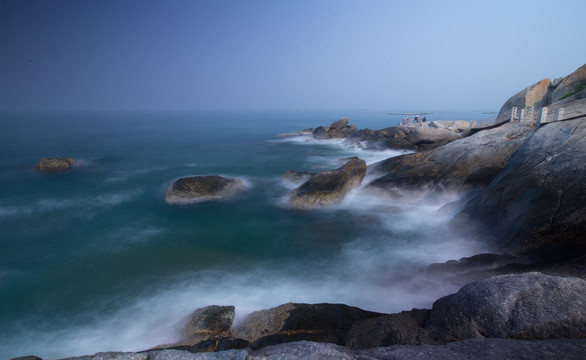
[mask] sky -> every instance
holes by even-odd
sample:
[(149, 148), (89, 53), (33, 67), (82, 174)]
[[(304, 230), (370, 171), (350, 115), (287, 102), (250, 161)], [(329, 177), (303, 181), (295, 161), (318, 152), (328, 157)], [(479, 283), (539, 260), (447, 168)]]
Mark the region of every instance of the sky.
[(0, 111), (28, 110), (144, 110), (247, 109), (286, 109), (467, 110), (497, 111), (510, 96), (541, 79), (566, 76), (585, 63), (586, 0), (532, 1), (509, 0), (471, 1), (285, 0), (0, 0)]

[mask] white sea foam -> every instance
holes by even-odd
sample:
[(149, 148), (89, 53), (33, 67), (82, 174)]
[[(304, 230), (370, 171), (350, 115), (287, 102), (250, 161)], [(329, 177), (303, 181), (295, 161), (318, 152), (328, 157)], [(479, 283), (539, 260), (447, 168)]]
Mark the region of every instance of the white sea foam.
[[(454, 237), (446, 226), (449, 217), (438, 214), (437, 210), (442, 204), (420, 204), (397, 209), (389, 207), (388, 200), (374, 197), (356, 188), (341, 205), (317, 211), (353, 212), (361, 216), (375, 216), (381, 226), (371, 234), (364, 234), (341, 247), (340, 251), (322, 259), (303, 263), (266, 261), (246, 270), (238, 269), (209, 270), (181, 274), (140, 294), (133, 300), (107, 316), (99, 310), (85, 323), (50, 331), (31, 332), (25, 335), (21, 334), (5, 346), (16, 354), (32, 353), (45, 357), (59, 357), (88, 354), (103, 351), (139, 351), (161, 344), (177, 341), (178, 330), (192, 310), (209, 305), (234, 305), (236, 309), (236, 324), (252, 311), (270, 308), (286, 302), (318, 303), (322, 302), (342, 303), (370, 310), (390, 313), (414, 308), (429, 308), (437, 298), (457, 291), (457, 286), (431, 278), (416, 270), (428, 264), (471, 255), (479, 251), (478, 244)], [(162, 229), (146, 228), (139, 236), (160, 236)], [(120, 236), (134, 232), (136, 228), (129, 226)]]

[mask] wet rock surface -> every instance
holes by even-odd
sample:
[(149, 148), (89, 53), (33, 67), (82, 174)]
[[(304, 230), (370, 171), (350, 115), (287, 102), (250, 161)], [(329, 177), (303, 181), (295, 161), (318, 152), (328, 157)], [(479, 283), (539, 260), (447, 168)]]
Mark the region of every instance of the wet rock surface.
[(206, 176), (196, 176), (180, 178), (168, 187), (165, 193), (165, 199), (168, 204), (189, 204), (207, 201), (228, 199), (246, 189), (244, 182), (239, 179), (235, 179), (214, 175), (208, 175)]
[(357, 158), (353, 158), (338, 169), (320, 172), (310, 177), (307, 181), (297, 188), (292, 191), (289, 196), (289, 204), (294, 207), (299, 208), (310, 208), (331, 205), (340, 202), (349, 191), (361, 184), (367, 170), (365, 161), (361, 160)]

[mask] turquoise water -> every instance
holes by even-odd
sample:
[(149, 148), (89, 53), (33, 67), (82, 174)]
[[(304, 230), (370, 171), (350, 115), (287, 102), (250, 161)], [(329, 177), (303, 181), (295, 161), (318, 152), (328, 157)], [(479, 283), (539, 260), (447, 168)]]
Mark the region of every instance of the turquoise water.
[[(176, 340), (175, 334), (184, 317), (198, 307), (214, 304), (236, 306), (237, 320), (252, 311), (291, 301), (344, 303), (382, 312), (393, 312), (418, 307), (429, 307), (434, 299), (456, 290), (452, 285), (433, 282), (411, 270), (431, 263), (470, 255), (480, 249), (472, 240), (454, 238), (444, 226), (448, 219), (435, 213), (444, 203), (394, 204), (357, 189), (343, 203), (328, 209), (308, 211), (292, 210), (286, 206), (286, 194), (296, 186), (281, 179), (287, 170), (317, 171), (338, 167), (346, 156), (359, 156), (369, 164), (402, 153), (397, 151), (371, 151), (342, 145), (340, 141), (315, 141), (307, 137), (285, 138), (278, 134), (328, 124), (345, 115), (360, 128), (382, 128), (398, 124), (402, 116), (379, 112), (337, 111), (204, 111), (200, 112), (138, 113), (0, 113), (0, 359), (29, 354), (50, 358), (87, 354), (110, 350), (140, 350)], [(229, 201), (172, 207), (164, 203), (164, 190), (176, 179), (183, 176), (213, 174), (242, 178), (249, 190)], [(70, 172), (45, 174), (34, 171), (35, 164), (43, 157), (74, 157), (83, 164)], [(428, 115), (428, 119), (483, 119), (481, 112), (447, 112)]]

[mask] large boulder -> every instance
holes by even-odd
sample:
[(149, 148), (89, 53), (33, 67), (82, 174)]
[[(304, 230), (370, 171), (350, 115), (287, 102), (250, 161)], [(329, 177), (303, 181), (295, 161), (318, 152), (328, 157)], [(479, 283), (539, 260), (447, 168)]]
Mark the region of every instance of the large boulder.
[(207, 176), (196, 176), (180, 178), (168, 187), (165, 193), (165, 199), (168, 204), (191, 204), (206, 201), (226, 199), (233, 196), (246, 189), (244, 182), (239, 179), (235, 179), (227, 178), (215, 175)]
[(536, 108), (540, 108), (549, 104), (549, 95), (551, 80), (549, 79), (544, 79), (522, 90), (507, 100), (501, 108), (497, 117), (497, 121), (503, 120), (510, 117), (511, 111), (514, 106), (520, 109), (527, 107), (532, 106)]
[(548, 258), (555, 260), (568, 257), (583, 256), (586, 243), (584, 232), (586, 228), (586, 190), (586, 170), (584, 166), (586, 159), (586, 121), (581, 119), (546, 124), (537, 130), (511, 157), (507, 164), (486, 190), (469, 200), (463, 211), (455, 217), (454, 224), (472, 224), (477, 233), (486, 237), (502, 251), (518, 254), (530, 252), (540, 254), (542, 258)]
[(306, 340), (311, 341), (333, 343), (344, 345), (347, 332), (355, 322), (383, 314), (372, 312), (341, 304), (303, 304), (289, 303), (267, 310), (263, 310), (252, 313), (239, 325), (232, 330), (232, 336), (250, 341), (252, 345), (252, 350), (280, 343)]
[(419, 148), (428, 149), (432, 149), (446, 144), (461, 138), (461, 136), (458, 131), (453, 131), (446, 128), (436, 128), (428, 126), (408, 127), (409, 131), (406, 137), (407, 141)]
[(301, 208), (309, 208), (335, 204), (341, 201), (349, 191), (361, 184), (367, 169), (365, 161), (356, 158), (352, 158), (338, 169), (320, 172), (312, 176), (304, 183), (289, 194), (289, 204), (294, 207)]
[(42, 158), (36, 166), (36, 170), (43, 172), (54, 172), (68, 170), (75, 166), (80, 165), (75, 159), (69, 158)]
[(551, 94), (551, 104), (563, 98), (580, 91), (586, 89), (586, 64), (583, 65), (571, 74), (562, 79), (556, 87)]
[(372, 170), (386, 174), (376, 179), (367, 185), (367, 189), (378, 192), (399, 200), (414, 200), (444, 195), (446, 191), (451, 192), (457, 192), (465, 188), (487, 186), (506, 164), (510, 157), (533, 132), (533, 128), (521, 123), (508, 123), (494, 129), (481, 131), (471, 136), (457, 140), (438, 148), (428, 151), (403, 155), (385, 160), (376, 164)]
[(523, 339), (586, 338), (586, 281), (579, 278), (550, 276), (539, 273), (525, 273), (521, 274), (496, 276), (467, 285), (454, 294), (442, 298), (434, 302), (426, 328), (434, 339), (441, 342), (455, 341), (469, 338), (488, 337)]

